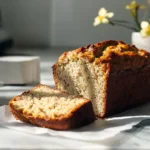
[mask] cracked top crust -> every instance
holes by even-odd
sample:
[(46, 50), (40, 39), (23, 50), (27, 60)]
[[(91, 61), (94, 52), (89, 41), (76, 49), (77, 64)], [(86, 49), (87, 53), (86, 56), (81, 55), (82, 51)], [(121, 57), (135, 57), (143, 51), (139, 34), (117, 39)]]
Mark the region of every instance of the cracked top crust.
[(95, 45), (90, 45), (76, 49), (71, 51), (65, 52), (59, 57), (57, 64), (58, 65), (64, 64), (69, 62), (70, 61), (77, 61), (80, 59), (81, 59), (86, 62), (94, 63), (96, 65), (104, 65), (112, 69), (111, 70), (111, 71), (124, 70), (132, 68), (134, 69), (146, 66), (146, 65), (150, 65), (150, 53), (145, 50), (142, 50), (137, 48), (133, 45), (129, 45), (121, 41), (108, 40), (110, 41), (104, 41), (99, 43), (93, 44)]

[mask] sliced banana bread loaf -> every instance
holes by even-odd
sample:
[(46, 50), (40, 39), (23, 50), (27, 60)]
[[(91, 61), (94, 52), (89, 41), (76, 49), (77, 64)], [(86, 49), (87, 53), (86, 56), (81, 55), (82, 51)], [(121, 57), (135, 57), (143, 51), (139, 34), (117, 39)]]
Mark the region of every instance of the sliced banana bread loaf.
[(150, 100), (150, 53), (144, 50), (140, 50), (133, 45), (128, 45), (121, 41), (111, 41), (106, 41), (84, 47), (71, 51), (63, 53), (59, 58), (57, 62), (53, 67), (53, 74), (56, 85), (57, 88), (70, 94), (79, 95), (92, 100), (93, 107), (96, 115), (100, 117), (104, 117), (109, 116), (115, 113), (123, 111), (127, 109), (144, 103)]
[(77, 97), (72, 95), (69, 95), (65, 93), (58, 90), (53, 89), (45, 85), (39, 85), (27, 92), (24, 92), (23, 94), (16, 97), (12, 99), (9, 103), (10, 110), (14, 116), (22, 121), (31, 123), (39, 126), (58, 130), (62, 130), (71, 129), (83, 126), (88, 124), (94, 121), (95, 119), (94, 111), (93, 110), (91, 101), (87, 99), (81, 97)]

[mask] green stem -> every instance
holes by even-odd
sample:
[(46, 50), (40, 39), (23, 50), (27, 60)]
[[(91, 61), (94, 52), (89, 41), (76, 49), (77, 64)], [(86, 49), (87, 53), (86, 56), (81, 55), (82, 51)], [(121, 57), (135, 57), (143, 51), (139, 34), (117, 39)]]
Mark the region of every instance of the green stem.
[(134, 31), (138, 31), (139, 30), (135, 28), (127, 25), (118, 23), (115, 23), (111, 21), (109, 23), (112, 25), (116, 25), (121, 26)]
[(114, 20), (113, 18), (113, 22), (123, 23), (127, 23), (132, 24), (128, 21), (122, 20)]
[(137, 7), (136, 11), (134, 19), (135, 19), (135, 22), (139, 30), (141, 30), (141, 27), (139, 21), (138, 11), (139, 9)]

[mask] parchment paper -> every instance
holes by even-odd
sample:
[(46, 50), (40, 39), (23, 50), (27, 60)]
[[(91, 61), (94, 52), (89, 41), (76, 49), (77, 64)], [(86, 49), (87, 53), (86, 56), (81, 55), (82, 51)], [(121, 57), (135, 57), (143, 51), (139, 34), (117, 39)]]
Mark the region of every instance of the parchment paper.
[(30, 124), (28, 123), (24, 123), (20, 121), (16, 120), (10, 112), (8, 106), (6, 105), (0, 107), (0, 125), (1, 125), (7, 128), (24, 132), (31, 134), (59, 136), (68, 138), (73, 139), (87, 141), (97, 141), (104, 140), (108, 138), (113, 138), (113, 137), (121, 132), (124, 132), (129, 131), (141, 126), (145, 126), (147, 121), (150, 123), (150, 104), (146, 104), (146, 105), (141, 106), (119, 114), (104, 120), (101, 119), (97, 120), (89, 125), (85, 126), (81, 128), (68, 131), (58, 131), (50, 129), (38, 127)]

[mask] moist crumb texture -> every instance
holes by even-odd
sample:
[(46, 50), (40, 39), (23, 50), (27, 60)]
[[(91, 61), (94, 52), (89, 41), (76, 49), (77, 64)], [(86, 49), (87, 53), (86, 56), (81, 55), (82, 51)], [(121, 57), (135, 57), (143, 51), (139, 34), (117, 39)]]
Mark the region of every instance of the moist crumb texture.
[(22, 94), (22, 95), (16, 97), (9, 102), (10, 109), (17, 119), (28, 122), (44, 127), (61, 130), (62, 129), (69, 129), (79, 127), (90, 123), (94, 121), (95, 120), (95, 116), (93, 110), (92, 105), (90, 100), (84, 98), (66, 94), (66, 93), (56, 90), (44, 85), (38, 85), (38, 86), (31, 90)]
[(115, 113), (123, 111), (130, 108), (144, 103), (150, 100), (150, 77), (150, 55), (147, 51), (138, 49), (133, 45), (129, 45), (121, 41), (112, 41), (110, 40), (87, 46), (63, 53), (59, 58), (57, 62), (53, 67), (53, 73), (55, 82), (57, 88), (70, 94), (82, 96), (91, 100), (92, 102), (95, 114), (100, 117), (104, 117), (109, 116)]

